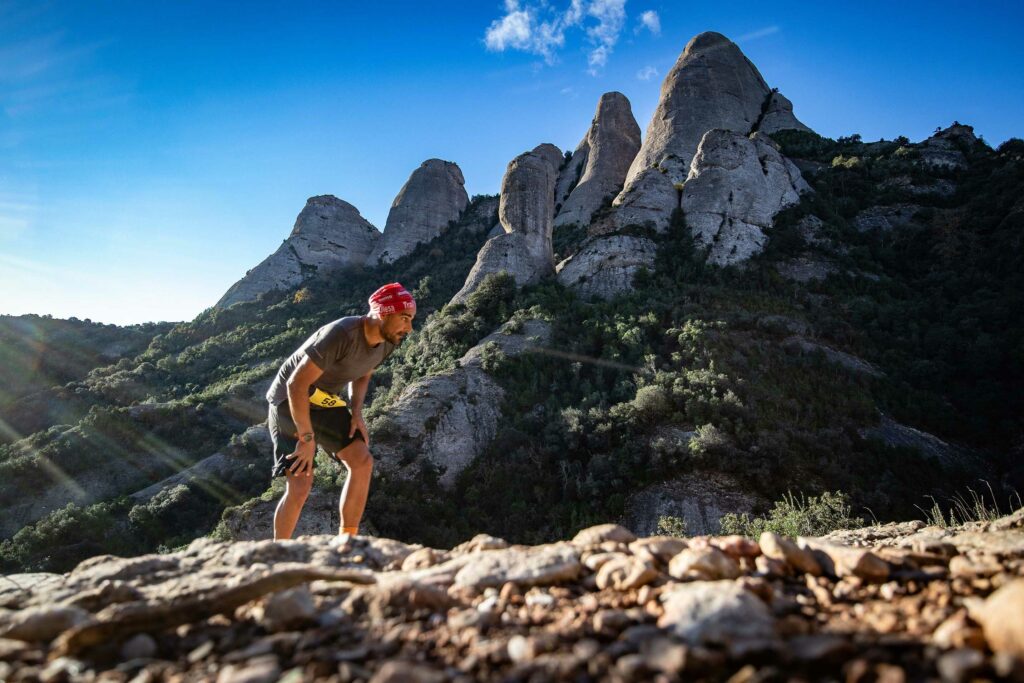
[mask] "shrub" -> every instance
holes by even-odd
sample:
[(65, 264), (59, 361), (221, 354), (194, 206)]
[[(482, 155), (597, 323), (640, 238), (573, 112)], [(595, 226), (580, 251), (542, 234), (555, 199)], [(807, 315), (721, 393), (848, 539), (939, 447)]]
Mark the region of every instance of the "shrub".
[(824, 492), (821, 496), (805, 498), (802, 494), (798, 497), (789, 492), (782, 500), (776, 502), (767, 517), (752, 518), (745, 513), (739, 515), (732, 513), (724, 515), (720, 522), (722, 534), (738, 534), (756, 538), (766, 531), (790, 537), (803, 536), (822, 536), (833, 531), (863, 527), (865, 521), (858, 517), (852, 517), (847, 494), (837, 492)]
[(685, 518), (667, 515), (659, 516), (656, 534), (685, 538), (687, 535), (687, 523)]

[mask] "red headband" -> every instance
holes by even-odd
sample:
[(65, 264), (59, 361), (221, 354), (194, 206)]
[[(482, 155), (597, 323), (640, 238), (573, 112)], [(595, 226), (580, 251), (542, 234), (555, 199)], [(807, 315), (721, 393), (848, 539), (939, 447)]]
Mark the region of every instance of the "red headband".
[(415, 310), (416, 305), (412, 295), (398, 282), (388, 284), (380, 288), (371, 295), (369, 299), (370, 313), (379, 317), (397, 313), (404, 310)]

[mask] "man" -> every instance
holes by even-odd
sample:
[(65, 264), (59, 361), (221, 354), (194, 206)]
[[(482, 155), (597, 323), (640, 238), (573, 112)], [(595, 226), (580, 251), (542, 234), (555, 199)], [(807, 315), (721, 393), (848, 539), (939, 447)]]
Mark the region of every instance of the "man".
[[(311, 487), (314, 456), (318, 445), (347, 468), (348, 474), (339, 502), (341, 534), (356, 535), (366, 504), (373, 464), (368, 445), (368, 434), (362, 415), (362, 407), (373, 370), (382, 363), (411, 331), (416, 309), (414, 298), (398, 283), (391, 283), (377, 290), (369, 299), (370, 310), (367, 316), (344, 317), (320, 328), (281, 366), (267, 394), (269, 405), (268, 425), (274, 446), (273, 476), (287, 476), (286, 491), (276, 509), (274, 519), (274, 539), (279, 540), (291, 537)], [(340, 396), (347, 385), (347, 400)]]

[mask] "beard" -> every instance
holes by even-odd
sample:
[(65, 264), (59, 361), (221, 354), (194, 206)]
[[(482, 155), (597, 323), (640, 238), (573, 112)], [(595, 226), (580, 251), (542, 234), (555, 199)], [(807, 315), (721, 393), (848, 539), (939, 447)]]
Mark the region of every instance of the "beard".
[(388, 333), (382, 331), (382, 335), (386, 341), (396, 346), (400, 345), (404, 339), (406, 335), (397, 333)]

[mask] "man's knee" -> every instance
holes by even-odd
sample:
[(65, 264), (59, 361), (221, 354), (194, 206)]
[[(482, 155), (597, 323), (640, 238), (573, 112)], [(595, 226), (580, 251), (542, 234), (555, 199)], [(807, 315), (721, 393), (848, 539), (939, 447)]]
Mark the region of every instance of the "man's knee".
[(296, 475), (289, 473), (287, 476), (287, 485), (285, 495), (292, 498), (300, 498), (304, 500), (308, 495), (312, 487), (313, 477), (304, 474)]
[(372, 470), (374, 462), (373, 458), (367, 446), (364, 442), (357, 440), (337, 454), (339, 457), (351, 470), (359, 472)]

